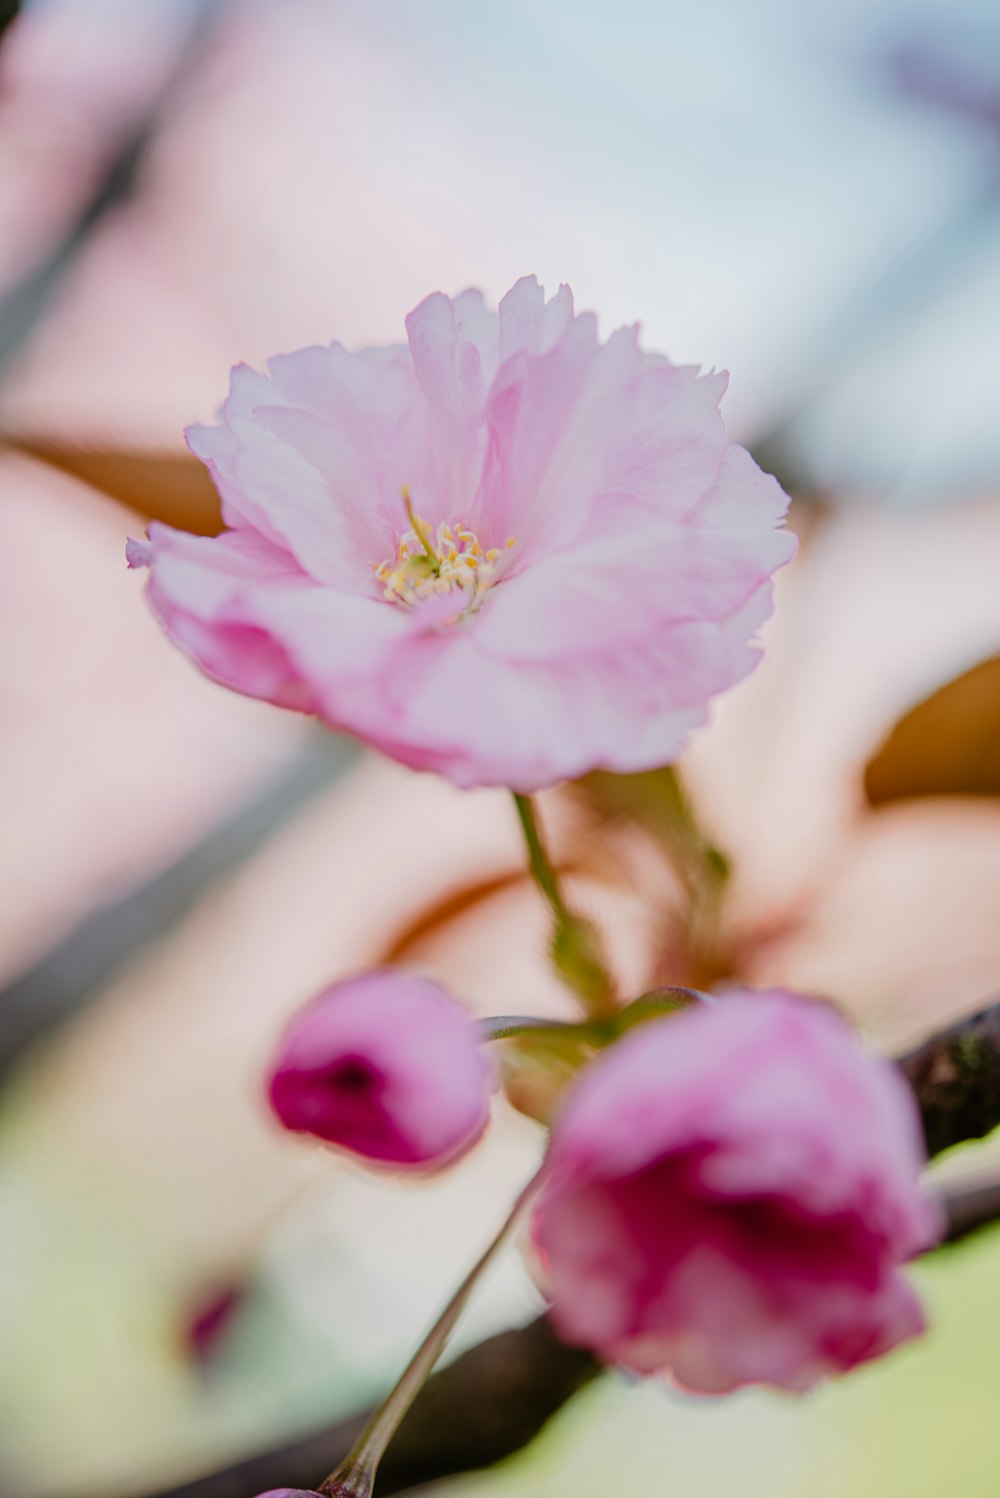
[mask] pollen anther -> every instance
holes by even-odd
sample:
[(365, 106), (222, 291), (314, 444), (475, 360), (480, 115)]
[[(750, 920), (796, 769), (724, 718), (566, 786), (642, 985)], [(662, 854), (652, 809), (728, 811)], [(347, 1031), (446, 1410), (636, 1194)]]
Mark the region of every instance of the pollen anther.
[(475, 532), (464, 525), (440, 523), (435, 534), (428, 523), (413, 509), (408, 490), (403, 492), (410, 528), (399, 537), (395, 556), (374, 564), (373, 570), (386, 600), (411, 608), (429, 597), (455, 592), (457, 596), (459, 617), (478, 608), (484, 594), (498, 579), (499, 570), (516, 543), (514, 537), (508, 538), (502, 551), (495, 546), (485, 550)]

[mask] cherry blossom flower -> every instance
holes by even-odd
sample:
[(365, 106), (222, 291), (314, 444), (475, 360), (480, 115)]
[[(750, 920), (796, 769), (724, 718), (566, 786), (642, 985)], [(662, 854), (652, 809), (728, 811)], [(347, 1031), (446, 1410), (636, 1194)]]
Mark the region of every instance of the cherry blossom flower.
[(372, 1161), (398, 1166), (440, 1167), (471, 1148), (486, 1127), (494, 1073), (475, 1027), (460, 1004), (436, 984), (402, 971), (384, 968), (335, 983), (297, 1013), (286, 1030), (273, 1065), (268, 1088), (271, 1107), (287, 1129), (307, 1133)]
[(934, 1242), (940, 1230), (935, 1210), (918, 1189), (923, 1150), (917, 1109), (906, 1085), (890, 1064), (865, 1052), (842, 1019), (823, 1005), (785, 993), (736, 990), (722, 1001), (640, 1027), (596, 1061), (572, 1090), (553, 1131), (548, 1182), (535, 1208), (534, 1232), (559, 1334), (641, 1373), (667, 1372), (690, 1390), (721, 1392), (758, 1382), (797, 1390), (884, 1353), (923, 1329), (921, 1308), (898, 1266)]
[(147, 542), (130, 542), (129, 563), (150, 568), (149, 599), (172, 639), (211, 677), (235, 690), (320, 716), (411, 767), (439, 772), (460, 786), (501, 785), (526, 793), (600, 766), (626, 772), (670, 763), (707, 712), (708, 700), (749, 673), (758, 655), (752, 639), (771, 608), (771, 574), (794, 554), (794, 538), (780, 527), (788, 499), (740, 447), (729, 444), (718, 408), (727, 377), (678, 366), (641, 349), (637, 327), (621, 329), (602, 345), (593, 314), (576, 314), (567, 286), (547, 302), (535, 278), (525, 278), (490, 312), (478, 292), (429, 296), (407, 319), (408, 345), (350, 353), (337, 344), (275, 357), (264, 376), (240, 365), (217, 425), (191, 428), (189, 446), (209, 466), (220, 491), (226, 530), (216, 538), (195, 537), (154, 523)]

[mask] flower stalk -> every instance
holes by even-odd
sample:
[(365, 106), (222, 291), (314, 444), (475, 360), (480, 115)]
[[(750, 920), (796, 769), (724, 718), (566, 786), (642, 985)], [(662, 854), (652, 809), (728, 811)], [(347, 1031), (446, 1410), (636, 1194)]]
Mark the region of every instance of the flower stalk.
[(686, 905), (687, 974), (702, 987), (709, 987), (721, 977), (729, 976), (730, 958), (720, 938), (721, 915), (729, 877), (729, 860), (709, 839), (681, 779), (673, 765), (649, 771), (622, 775), (596, 770), (575, 785), (575, 792), (605, 820), (623, 819), (642, 828), (662, 854), (680, 882)]
[(581, 1027), (572, 1022), (543, 1017), (519, 1015), (489, 1016), (475, 1022), (476, 1028), (484, 1041), (489, 1042), (512, 1038), (517, 1038), (523, 1035), (540, 1031), (576, 1031)]
[(508, 1216), (492, 1241), (462, 1282), (421, 1344), (384, 1402), (379, 1406), (342, 1463), (319, 1485), (317, 1492), (327, 1498), (370, 1498), (379, 1464), (389, 1443), (439, 1358), (478, 1281), (511, 1238), (528, 1204), (541, 1182), (545, 1167), (544, 1163), (519, 1194)]
[(714, 996), (692, 988), (670, 985), (646, 991), (610, 1015), (583, 1021), (563, 1020), (546, 1016), (512, 1015), (489, 1016), (475, 1021), (475, 1027), (484, 1042), (490, 1042), (542, 1034), (570, 1036), (586, 1040), (598, 1047), (611, 1043), (636, 1025), (677, 1011), (697, 1002), (713, 1005), (718, 1002)]
[(530, 871), (537, 887), (550, 908), (553, 920), (551, 951), (553, 963), (563, 980), (579, 997), (588, 1011), (597, 1014), (606, 1013), (614, 1007), (615, 990), (607, 966), (598, 932), (590, 921), (571, 910), (563, 895), (558, 875), (545, 846), (534, 803), (530, 796), (514, 792), (513, 796), (525, 841)]

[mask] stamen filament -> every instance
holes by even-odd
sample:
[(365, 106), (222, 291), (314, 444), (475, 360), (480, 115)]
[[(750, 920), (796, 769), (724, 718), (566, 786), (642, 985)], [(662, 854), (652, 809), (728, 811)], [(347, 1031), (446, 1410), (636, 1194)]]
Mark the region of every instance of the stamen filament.
[(411, 527), (423, 546), (426, 557), (438, 570), (440, 560), (438, 554), (425, 524), (416, 513), (413, 506), (409, 486), (403, 486), (402, 493), (407, 514)]
[(507, 554), (514, 546), (513, 537), (506, 544), (504, 554), (498, 548), (484, 549), (475, 532), (462, 523), (439, 522), (436, 531), (416, 512), (408, 485), (401, 491), (410, 528), (398, 537), (395, 554), (372, 565), (385, 600), (409, 608), (417, 607), (424, 599), (454, 594), (456, 607), (452, 623), (467, 617), (479, 608), (486, 594), (500, 580)]

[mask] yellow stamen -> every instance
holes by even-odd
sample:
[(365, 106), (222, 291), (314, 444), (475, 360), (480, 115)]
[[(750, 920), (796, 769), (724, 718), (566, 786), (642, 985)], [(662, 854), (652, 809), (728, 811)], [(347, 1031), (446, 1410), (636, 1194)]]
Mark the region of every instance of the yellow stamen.
[(437, 554), (432, 541), (425, 521), (417, 515), (413, 507), (409, 486), (403, 486), (402, 493), (407, 514), (413, 531), (420, 541), (428, 558), (437, 561)]
[[(417, 606), (424, 598), (454, 594), (456, 603), (455, 620), (478, 609), (485, 594), (499, 579), (499, 570), (505, 564), (500, 548), (484, 549), (476, 533), (468, 525), (440, 522), (435, 530), (414, 510), (409, 487), (403, 487), (402, 495), (410, 528), (398, 538), (394, 557), (375, 564), (373, 569), (386, 600), (409, 608)], [(516, 542), (510, 536), (504, 550), (511, 550)]]

